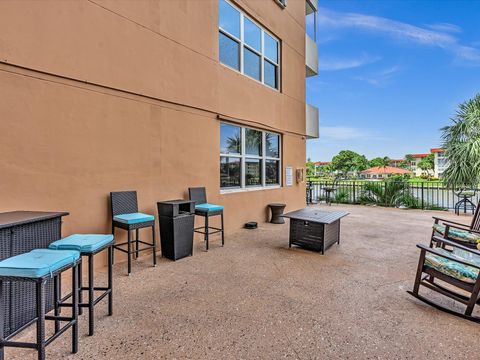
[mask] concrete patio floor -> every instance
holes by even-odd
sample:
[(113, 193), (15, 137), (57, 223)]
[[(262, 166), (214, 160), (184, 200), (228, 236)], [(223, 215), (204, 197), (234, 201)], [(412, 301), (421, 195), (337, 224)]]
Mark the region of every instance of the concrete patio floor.
[[(480, 326), (436, 310), (418, 301), (405, 292), (412, 287), (419, 253), (415, 243), (428, 243), (434, 214), (468, 223), (470, 217), (458, 217), (447, 213), (374, 207), (334, 205), (327, 210), (346, 210), (352, 214), (342, 220), (341, 244), (332, 246), (324, 255), (296, 248), (288, 249), (288, 220), (286, 225), (261, 224), (258, 230), (241, 230), (227, 237), (224, 249), (213, 239), (209, 253), (203, 251), (203, 241), (196, 239), (194, 256), (175, 262), (162, 259), (156, 268), (150, 267), (150, 257), (136, 261), (131, 277), (125, 276), (125, 264), (115, 265), (115, 284), (114, 317), (106, 317), (106, 306), (98, 305), (95, 337), (86, 336), (86, 315), (81, 316), (80, 346), (78, 354), (71, 356), (69, 332), (47, 348), (47, 359), (364, 359), (479, 359)], [(6, 349), (6, 359), (34, 359), (34, 353), (26, 350)], [(32, 337), (33, 329), (21, 338)]]

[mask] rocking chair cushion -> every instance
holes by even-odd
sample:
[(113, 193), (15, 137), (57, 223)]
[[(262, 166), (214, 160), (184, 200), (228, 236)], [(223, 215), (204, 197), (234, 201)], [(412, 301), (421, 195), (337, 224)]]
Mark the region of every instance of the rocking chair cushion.
[[(446, 275), (467, 283), (475, 283), (479, 274), (479, 270), (473, 267), (466, 265), (461, 264), (456, 262), (431, 253), (427, 253), (425, 257), (425, 266), (429, 267), (442, 273)], [(464, 261), (464, 259), (456, 255), (449, 251), (440, 248), (436, 248), (436, 250), (445, 254), (451, 257), (456, 257)]]
[[(450, 238), (459, 241), (475, 244), (480, 241), (480, 234), (472, 233), (467, 230), (462, 230), (455, 228), (449, 228), (448, 234), (448, 238)], [(446, 226), (441, 224), (434, 224), (433, 228), (435, 232), (440, 233), (443, 237), (445, 234)]]

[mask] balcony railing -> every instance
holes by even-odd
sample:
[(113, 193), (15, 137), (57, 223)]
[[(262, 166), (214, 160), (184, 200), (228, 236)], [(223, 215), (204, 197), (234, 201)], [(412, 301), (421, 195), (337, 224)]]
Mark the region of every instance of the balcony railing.
[(306, 34), (306, 52), (305, 56), (306, 60), (306, 75), (307, 77), (314, 76), (318, 74), (318, 51), (317, 46), (315, 42), (311, 37)]
[(311, 14), (309, 13), (316, 12), (318, 9), (318, 0), (306, 0), (306, 15)]
[(306, 131), (307, 139), (312, 139), (319, 138), (319, 111), (317, 107), (307, 104), (306, 105)]

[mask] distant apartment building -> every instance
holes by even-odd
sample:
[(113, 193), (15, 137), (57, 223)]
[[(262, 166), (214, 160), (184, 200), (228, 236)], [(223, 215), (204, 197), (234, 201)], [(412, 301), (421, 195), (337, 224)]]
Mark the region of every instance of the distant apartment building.
[(397, 175), (409, 175), (413, 173), (408, 170), (396, 167), (390, 166), (376, 166), (378, 167), (373, 167), (360, 172), (360, 178), (364, 179), (373, 180), (385, 179)]
[(305, 206), (305, 183), (290, 175), (305, 169), (306, 139), (318, 137), (318, 109), (305, 103), (305, 78), (318, 74), (318, 57), (314, 24), (318, 0), (264, 0), (86, 1), (0, 1), (0, 145), (2, 176), (0, 211), (24, 209), (69, 211), (72, 215), (65, 220), (64, 232), (110, 232), (108, 198), (109, 191), (137, 190), (141, 211), (155, 214), (156, 201), (186, 197), (188, 186), (206, 186), (209, 202), (224, 204), (226, 232), (239, 228), (247, 221), (264, 221), (267, 203), (284, 201), (290, 210)]
[(432, 148), (430, 152), (434, 154), (434, 176), (438, 178), (442, 178), (444, 172), (448, 165), (447, 158), (446, 160), (445, 154), (445, 150), (441, 148)]
[(412, 173), (415, 177), (419, 177), (423, 175), (428, 175), (428, 173), (420, 168), (419, 167), (418, 165), (422, 159), (426, 158), (430, 154), (410, 154), (408, 155), (412, 158), (408, 166)]
[(314, 162), (314, 176), (319, 176), (324, 174), (325, 173), (325, 169), (332, 163), (330, 162)]
[(404, 160), (405, 159), (390, 159), (389, 161), (389, 165), (393, 167), (399, 167), (403, 164)]

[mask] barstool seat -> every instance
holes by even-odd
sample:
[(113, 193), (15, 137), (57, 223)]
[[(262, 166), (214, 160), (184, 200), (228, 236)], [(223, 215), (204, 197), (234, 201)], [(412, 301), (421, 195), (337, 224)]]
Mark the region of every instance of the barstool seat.
[[(82, 264), (79, 265), (79, 299), (80, 315), (82, 312), (82, 308), (88, 308), (89, 320), (89, 335), (94, 335), (94, 306), (105, 297), (108, 296), (108, 314), (110, 317), (113, 313), (113, 279), (112, 272), (113, 254), (114, 236), (110, 234), (74, 234), (54, 242), (49, 245), (49, 249), (57, 249), (52, 251), (75, 250), (80, 251), (80, 255), (88, 257), (88, 286), (83, 287), (82, 270)], [(94, 255), (108, 248), (108, 285), (105, 287), (94, 287)], [(60, 299), (56, 299), (60, 307), (67, 306), (66, 302), (72, 295), (71, 293)], [(83, 303), (83, 291), (88, 291), (88, 302)], [(101, 291), (101, 294), (95, 299), (95, 291)]]
[(112, 234), (73, 234), (60, 240), (54, 242), (49, 245), (49, 249), (60, 250), (76, 250), (82, 253), (92, 253), (97, 251), (103, 248), (109, 244), (113, 242), (114, 238)]
[(201, 212), (210, 212), (223, 211), (224, 207), (222, 205), (218, 205), (214, 204), (204, 203), (205, 204), (201, 204), (195, 205), (195, 210)]
[(36, 249), (29, 252), (8, 258), (0, 262), (0, 276), (9, 277), (15, 277), (37, 279), (53, 273), (66, 266), (74, 264), (80, 257), (80, 252), (73, 250), (66, 250), (58, 251), (47, 249)]
[(140, 213), (131, 213), (127, 214), (123, 214), (117, 215), (113, 217), (113, 220), (116, 221), (127, 224), (135, 224), (145, 222), (153, 221), (155, 220), (154, 216), (148, 214)]

